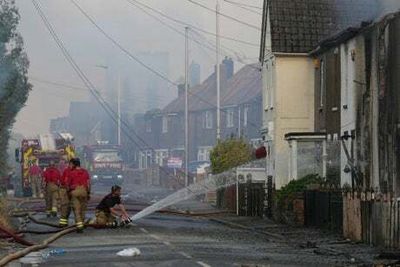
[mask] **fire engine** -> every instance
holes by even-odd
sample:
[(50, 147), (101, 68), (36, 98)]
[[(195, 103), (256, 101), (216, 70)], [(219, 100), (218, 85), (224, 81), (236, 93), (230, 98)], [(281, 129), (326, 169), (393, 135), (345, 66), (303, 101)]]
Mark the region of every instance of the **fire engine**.
[(92, 183), (98, 183), (110, 185), (111, 184), (122, 184), (123, 180), (123, 175), (124, 167), (123, 160), (121, 157), (121, 150), (120, 146), (116, 145), (109, 144), (108, 141), (98, 141), (96, 145), (88, 145), (83, 147), (83, 157), (84, 165), (89, 171), (91, 175), (91, 179)]
[(75, 149), (73, 145), (73, 136), (68, 133), (56, 133), (54, 134), (50, 134), (40, 135), (36, 138), (22, 140), (20, 148), (16, 149), (15, 153), (16, 161), (21, 164), (21, 183), (23, 196), (28, 197), (32, 195), (31, 180), (30, 182), (29, 171), (30, 167), (34, 162), (38, 162), (40, 169), (44, 170), (52, 160), (57, 165), (63, 158), (66, 162), (75, 157)]

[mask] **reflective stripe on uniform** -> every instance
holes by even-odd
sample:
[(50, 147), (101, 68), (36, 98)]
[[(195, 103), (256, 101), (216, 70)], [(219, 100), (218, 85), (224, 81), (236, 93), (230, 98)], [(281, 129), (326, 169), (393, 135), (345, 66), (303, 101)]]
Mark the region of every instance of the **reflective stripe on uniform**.
[(57, 212), (57, 207), (53, 207), (51, 211), (53, 212)]
[(78, 228), (83, 228), (84, 226), (83, 222), (78, 222), (77, 225)]

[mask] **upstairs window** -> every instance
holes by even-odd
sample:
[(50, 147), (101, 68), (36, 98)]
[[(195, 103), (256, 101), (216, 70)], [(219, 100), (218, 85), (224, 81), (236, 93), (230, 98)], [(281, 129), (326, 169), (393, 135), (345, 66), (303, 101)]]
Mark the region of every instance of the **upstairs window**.
[(226, 126), (227, 128), (231, 128), (234, 127), (234, 109), (231, 108), (227, 110), (226, 115)]
[(162, 117), (162, 133), (168, 133), (168, 118), (169, 117), (166, 116)]
[(203, 128), (208, 129), (212, 129), (213, 127), (213, 118), (212, 114), (213, 115), (211, 111), (206, 111), (205, 113), (204, 111), (203, 124)]
[(248, 119), (249, 107), (245, 107), (244, 109), (243, 120), (243, 125), (246, 126), (247, 126), (248, 122)]

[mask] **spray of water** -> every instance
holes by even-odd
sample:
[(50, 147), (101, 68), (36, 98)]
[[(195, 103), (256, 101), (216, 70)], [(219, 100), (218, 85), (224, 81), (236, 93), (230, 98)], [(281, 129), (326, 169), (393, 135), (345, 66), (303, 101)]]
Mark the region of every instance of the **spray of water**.
[(206, 179), (200, 182), (193, 184), (174, 193), (161, 200), (146, 208), (140, 212), (136, 214), (131, 218), (133, 221), (138, 220), (155, 212), (169, 206), (177, 203), (208, 192), (227, 187), (236, 183), (237, 181), (235, 169), (216, 175), (211, 175)]

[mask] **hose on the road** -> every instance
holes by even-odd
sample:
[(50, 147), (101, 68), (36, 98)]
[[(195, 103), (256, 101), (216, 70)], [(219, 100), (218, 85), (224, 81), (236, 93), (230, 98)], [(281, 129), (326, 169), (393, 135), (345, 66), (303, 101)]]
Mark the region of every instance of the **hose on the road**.
[(4, 233), (10, 237), (18, 243), (22, 245), (29, 246), (35, 245), (31, 242), (26, 240), (14, 233), (12, 231), (5, 228), (1, 226), (0, 227), (0, 231)]
[(11, 262), (11, 261), (16, 260), (20, 258), (25, 256), (30, 253), (36, 251), (46, 248), (50, 244), (65, 235), (73, 232), (77, 230), (76, 226), (68, 229), (65, 229), (55, 234), (49, 238), (45, 240), (40, 244), (30, 246), (22, 250), (8, 255), (4, 257), (0, 260), (0, 266), (4, 266)]

